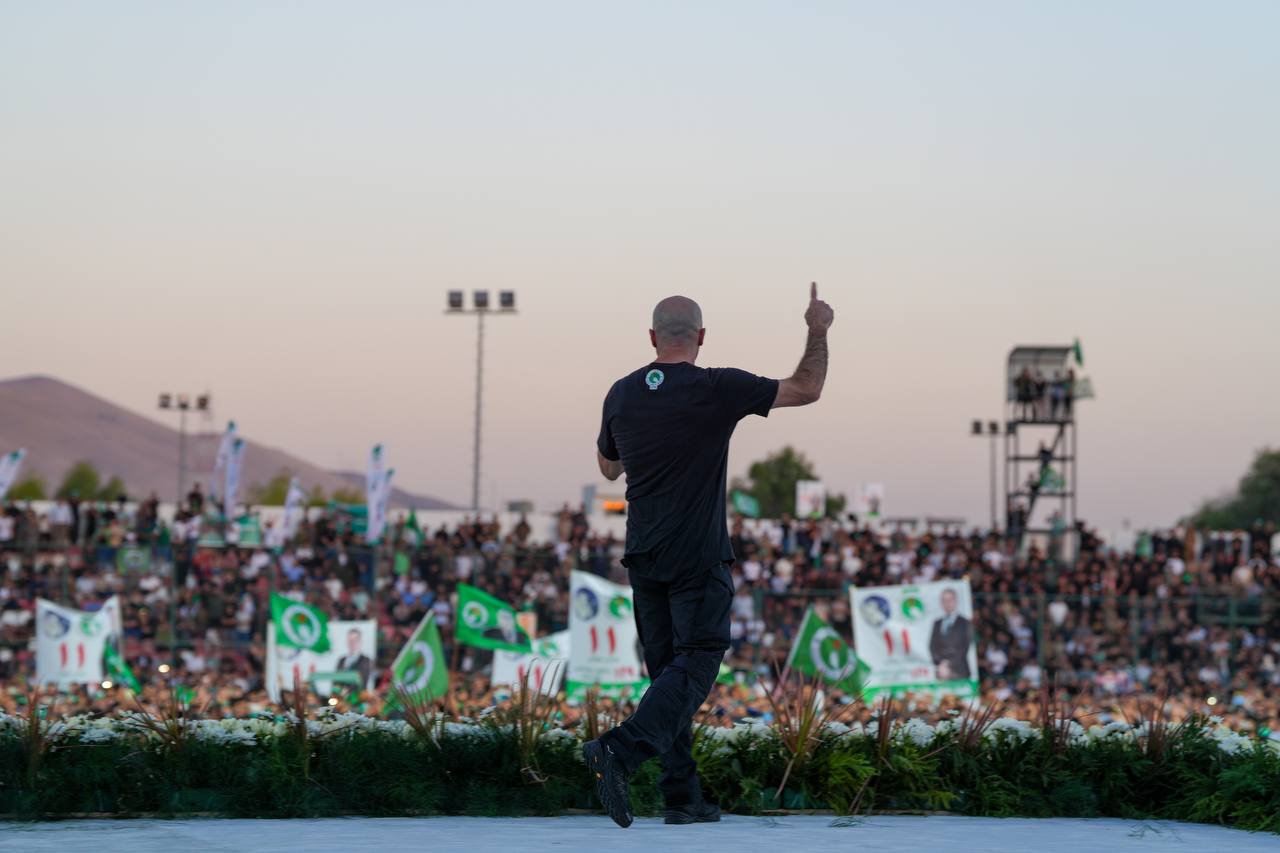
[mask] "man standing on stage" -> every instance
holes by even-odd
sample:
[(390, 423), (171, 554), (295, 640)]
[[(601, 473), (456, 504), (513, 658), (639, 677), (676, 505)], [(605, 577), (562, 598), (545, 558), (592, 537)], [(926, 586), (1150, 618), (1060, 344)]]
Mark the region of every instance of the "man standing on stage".
[(792, 377), (778, 381), (731, 368), (701, 368), (694, 365), (705, 336), (699, 305), (684, 296), (668, 297), (655, 307), (650, 339), (658, 354), (653, 362), (616, 382), (606, 396), (597, 447), (599, 469), (611, 481), (627, 473), (627, 527), (624, 560), (633, 590), (636, 622), (651, 683), (631, 718), (584, 746), (584, 756), (596, 783), (597, 793), (609, 816), (623, 828), (632, 824), (628, 778), (648, 758), (659, 757), (664, 771), (659, 783), (665, 802), (665, 823), (678, 824), (719, 820), (719, 809), (703, 800), (692, 752), (692, 718), (708, 696), (730, 641), (729, 627), (733, 585), (729, 568), (734, 559), (726, 525), (726, 479), (729, 441), (738, 421), (750, 414), (766, 416), (772, 408), (808, 405), (820, 399), (828, 367), (827, 334), (834, 311), (818, 298), (814, 283), (805, 319), (809, 331), (803, 356)]

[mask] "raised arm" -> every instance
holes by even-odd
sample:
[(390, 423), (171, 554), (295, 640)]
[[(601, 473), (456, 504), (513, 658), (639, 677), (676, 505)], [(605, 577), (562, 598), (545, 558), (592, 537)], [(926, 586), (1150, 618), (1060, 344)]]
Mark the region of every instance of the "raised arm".
[(825, 383), (828, 365), (827, 332), (833, 321), (833, 309), (817, 297), (816, 282), (811, 284), (811, 298), (805, 316), (808, 332), (804, 353), (798, 366), (792, 376), (780, 381), (773, 408), (801, 406), (811, 404), (819, 399)]

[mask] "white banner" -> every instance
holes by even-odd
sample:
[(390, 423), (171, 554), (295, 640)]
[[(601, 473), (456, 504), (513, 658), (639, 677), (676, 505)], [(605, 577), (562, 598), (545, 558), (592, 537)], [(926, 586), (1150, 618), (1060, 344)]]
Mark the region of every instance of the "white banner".
[(596, 687), (605, 696), (638, 695), (648, 683), (642, 676), (631, 590), (586, 572), (571, 571), (571, 585), (569, 663), (566, 688), (571, 697), (581, 695), (586, 689)]
[(360, 673), (362, 690), (371, 689), (376, 679), (377, 625), (376, 620), (346, 621), (331, 621), (327, 624), (330, 649), (323, 653), (276, 645), (274, 627), (269, 627), (267, 634), (266, 685), (269, 699), (279, 703), (282, 690), (292, 690), (295, 681), (310, 684), (318, 695), (327, 696), (334, 689), (332, 680), (312, 677), (341, 671)]
[(229, 421), (220, 441), (215, 459), (215, 463), (208, 492), (210, 501), (217, 501), (218, 490), (222, 483), (222, 479), (230, 459), (236, 437), (236, 426), (234, 421)]
[(385, 465), (385, 458), (382, 444), (377, 444), (371, 449), (366, 471), (365, 492), (367, 517), (366, 542), (375, 543), (380, 539), (386, 520), (386, 500), (383, 492), (389, 497), (390, 487), (390, 477), (394, 474), (394, 470), (387, 472)]
[(25, 449), (20, 448), (7, 454), (0, 458), (0, 499), (3, 499), (16, 480), (26, 453)]
[(856, 654), (871, 667), (865, 695), (869, 697), (885, 690), (897, 695), (909, 692), (974, 696), (978, 691), (978, 671), (970, 585), (967, 579), (914, 585), (850, 588), (850, 594)]
[(37, 598), (36, 615), (37, 653), (36, 678), (40, 684), (99, 684), (103, 679), (103, 658), (105, 643), (114, 630), (119, 618), (118, 601), (113, 597), (100, 611), (93, 613), (60, 606), (41, 598)]
[(282, 547), (296, 535), (305, 511), (304, 507), (305, 495), (297, 476), (291, 478), (286, 496), (284, 511), (281, 519), (272, 527), (269, 546), (274, 547)]
[(867, 483), (862, 485), (860, 491), (856, 497), (853, 509), (854, 513), (859, 516), (860, 520), (866, 521), (878, 519), (882, 514), (882, 505), (885, 493), (885, 487), (883, 483)]
[(568, 664), (570, 644), (570, 632), (566, 630), (533, 640), (533, 654), (525, 654), (495, 649), (491, 680), (493, 686), (505, 685), (514, 689), (523, 678), (531, 689), (538, 690), (547, 695), (556, 695)]
[(796, 483), (795, 514), (797, 518), (821, 518), (825, 516), (826, 506), (826, 490), (825, 485), (822, 481), (814, 480), (798, 480)]
[(234, 438), (225, 469), (225, 483), (223, 495), (223, 516), (229, 521), (234, 520), (245, 447), (242, 439)]

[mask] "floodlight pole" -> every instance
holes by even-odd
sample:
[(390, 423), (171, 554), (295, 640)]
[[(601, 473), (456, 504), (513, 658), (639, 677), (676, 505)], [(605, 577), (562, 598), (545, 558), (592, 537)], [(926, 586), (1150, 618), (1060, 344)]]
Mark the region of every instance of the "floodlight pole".
[[(473, 293), (473, 308), (467, 309), (462, 308), (462, 295), (460, 291), (450, 293), (450, 303), (446, 314), (475, 314), (477, 321), (475, 404), (473, 430), (473, 452), (471, 509), (478, 515), (480, 504), (483, 399), (484, 325), (485, 315), (491, 313), (488, 291), (477, 291)], [(496, 313), (503, 314), (515, 314), (514, 295), (511, 291), (501, 291), (500, 306)]]
[(477, 352), (474, 425), (473, 435), (472, 510), (478, 515), (480, 499), (481, 443), (482, 428), (484, 331), (484, 320), (487, 310), (476, 310), (477, 322)]

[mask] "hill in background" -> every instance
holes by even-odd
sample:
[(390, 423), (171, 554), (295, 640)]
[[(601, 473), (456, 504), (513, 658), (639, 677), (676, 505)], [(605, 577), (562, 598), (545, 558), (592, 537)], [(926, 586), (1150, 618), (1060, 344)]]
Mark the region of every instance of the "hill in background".
[[(0, 381), (0, 452), (24, 447), (29, 451), (20, 479), (39, 473), (52, 491), (75, 462), (84, 460), (93, 464), (106, 479), (114, 475), (122, 479), (131, 498), (146, 498), (154, 492), (165, 502), (172, 499), (177, 483), (179, 432), (69, 384), (50, 377), (34, 376)], [(255, 485), (264, 485), (284, 468), (294, 472), (308, 492), (319, 485), (328, 496), (338, 490), (363, 490), (363, 475), (328, 471), (282, 450), (246, 439), (241, 498)], [(187, 437), (186, 485), (199, 481), (207, 490), (221, 433), (189, 433)], [(414, 494), (394, 488), (391, 505), (424, 509), (451, 509), (455, 506), (433, 497)]]

